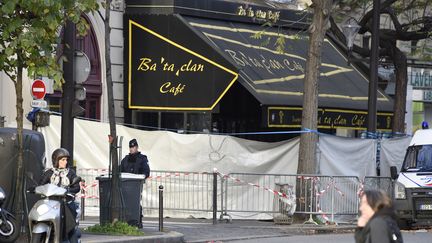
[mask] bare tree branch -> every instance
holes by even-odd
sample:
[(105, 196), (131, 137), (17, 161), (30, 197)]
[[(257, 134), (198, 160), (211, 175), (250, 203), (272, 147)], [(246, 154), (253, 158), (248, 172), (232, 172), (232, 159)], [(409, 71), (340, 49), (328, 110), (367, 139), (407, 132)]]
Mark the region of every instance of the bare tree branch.
[(389, 15), (396, 30), (396, 31), (400, 32), (402, 31), (402, 27), (395, 12), (393, 8), (389, 7), (386, 8), (382, 10), (383, 13), (387, 13)]
[[(368, 22), (372, 20), (373, 13), (372, 9), (365, 14), (361, 20), (360, 19), (359, 25), (362, 26), (358, 33), (361, 34), (363, 34), (367, 32), (370, 32), (370, 27), (371, 23)], [(390, 6), (398, 0), (386, 0), (385, 2), (381, 3), (381, 12), (383, 8), (384, 9), (385, 9)]]

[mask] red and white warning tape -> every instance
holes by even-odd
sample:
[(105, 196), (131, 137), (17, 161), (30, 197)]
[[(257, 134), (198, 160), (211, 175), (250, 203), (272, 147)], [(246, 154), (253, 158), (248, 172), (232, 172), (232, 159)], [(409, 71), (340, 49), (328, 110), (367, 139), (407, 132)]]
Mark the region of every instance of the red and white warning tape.
[(205, 174), (210, 174), (212, 173), (204, 172), (176, 172), (174, 173), (168, 173), (163, 175), (155, 176), (150, 176), (146, 179), (146, 183), (148, 181), (155, 180), (159, 180), (164, 178), (175, 177), (183, 176)]
[[(307, 180), (311, 180), (314, 184), (315, 194), (317, 197), (317, 210), (328, 223), (330, 218), (321, 210), (320, 203), (320, 198), (326, 193), (333, 187), (341, 196), (346, 196), (336, 185), (336, 183), (333, 178), (325, 187), (324, 189), (319, 190), (318, 185), (319, 187), (320, 177), (314, 176), (298, 176), (297, 179)], [(236, 178), (228, 174), (223, 174), (219, 172), (215, 168), (215, 172), (219, 174), (223, 178), (231, 179), (236, 182), (252, 186), (256, 188), (262, 189), (280, 197), (291, 199), (295, 199), (295, 193), (289, 194), (272, 189), (266, 186), (263, 186)], [(174, 172), (172, 173), (168, 173), (163, 175), (151, 176), (147, 178), (147, 182), (159, 180), (166, 178), (170, 178), (183, 176), (196, 175), (210, 175), (214, 173), (208, 172)], [(81, 183), (82, 192), (84, 192), (77, 197), (84, 198), (99, 199), (99, 197), (94, 195), (86, 195), (90, 189), (99, 186), (98, 181), (94, 181), (90, 184)], [(364, 182), (360, 183), (358, 195), (363, 190)], [(105, 169), (82, 169), (89, 171), (94, 170), (99, 171), (108, 171)]]
[(81, 182), (80, 185), (81, 189), (81, 193), (76, 196), (78, 198), (95, 199), (99, 199), (99, 197), (95, 195), (86, 195), (88, 191), (92, 188), (97, 187), (99, 185), (98, 181), (94, 181), (90, 184), (88, 185), (87, 186), (85, 182)]
[(88, 195), (87, 195), (80, 193), (81, 194), (77, 194), (76, 197), (77, 198), (94, 199), (99, 199), (99, 198), (98, 196)]
[(364, 178), (360, 180), (360, 184), (358, 189), (357, 194), (359, 198), (363, 195), (364, 190), (364, 186), (365, 182)]
[(272, 193), (275, 195), (285, 198), (291, 199), (292, 195), (288, 195), (285, 193), (271, 189), (270, 188), (249, 182), (247, 182), (243, 180), (233, 177), (228, 174), (226, 175), (219, 172), (218, 173), (224, 178), (228, 178), (240, 183), (246, 184), (254, 187), (263, 189)]
[(98, 181), (93, 181), (92, 184), (87, 185), (84, 181), (84, 184), (82, 181), (81, 186), (80, 184), (82, 190), (87, 191), (90, 189), (88, 188), (97, 187), (99, 185)]
[(77, 170), (77, 174), (80, 175), (89, 175), (87, 174), (94, 172), (92, 173), (100, 174), (105, 173), (109, 171), (108, 169), (98, 168), (80, 168), (78, 169)]

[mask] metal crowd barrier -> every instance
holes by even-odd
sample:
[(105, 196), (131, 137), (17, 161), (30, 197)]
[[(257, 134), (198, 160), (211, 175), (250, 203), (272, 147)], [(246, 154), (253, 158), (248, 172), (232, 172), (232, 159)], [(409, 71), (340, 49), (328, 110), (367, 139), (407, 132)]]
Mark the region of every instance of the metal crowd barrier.
[[(96, 177), (108, 173), (108, 169), (77, 169), (77, 175), (81, 177), (84, 181), (81, 184), (81, 192), (79, 196), (82, 199), (84, 199), (84, 205), (81, 205), (81, 207), (85, 206), (86, 207), (96, 207), (98, 210), (99, 204), (99, 185), (97, 179), (96, 181)], [(83, 202), (83, 200), (80, 201)]]
[[(214, 176), (217, 176), (218, 185), (220, 182), (220, 178), (219, 174), (214, 175), (212, 172), (192, 172), (170, 171), (151, 171), (151, 177), (147, 179), (142, 191), (142, 204), (144, 211), (144, 215), (149, 216), (153, 216), (157, 215), (159, 206), (157, 198), (158, 189), (159, 185), (163, 185), (164, 189), (164, 215), (171, 217), (211, 217), (213, 210), (213, 182)], [(218, 199), (222, 193), (218, 192)]]
[[(319, 215), (323, 217), (325, 221), (334, 221), (334, 215), (358, 215), (358, 195), (359, 181), (356, 177), (308, 175), (255, 174), (239, 173), (233, 173), (228, 176), (239, 179), (236, 181), (226, 181), (224, 188), (225, 202), (223, 206), (223, 214), (233, 216), (240, 218), (256, 217), (260, 218), (280, 216), (292, 216), (291, 205), (287, 209), (287, 205), (281, 202), (284, 196), (276, 195), (268, 192), (267, 188), (274, 188), (274, 190), (279, 191), (284, 187), (292, 191), (284, 194), (293, 195), (296, 189), (298, 198), (294, 197), (296, 209), (295, 213), (301, 214), (314, 215)], [(241, 181), (251, 182), (254, 186), (244, 183), (237, 183)], [(309, 222), (315, 222), (310, 217)]]
[(376, 177), (371, 176), (369, 177), (365, 177), (363, 181), (361, 183), (363, 186), (365, 190), (370, 189), (380, 189), (388, 193), (389, 198), (393, 198), (394, 185), (392, 179), (388, 177)]
[(222, 214), (243, 218), (257, 217), (264, 218), (280, 212), (279, 207), (283, 207), (283, 203), (280, 203), (279, 198), (280, 196), (269, 190), (277, 191), (286, 190), (282, 193), (292, 196), (292, 190), (295, 185), (296, 175), (261, 174), (257, 173), (231, 173), (224, 177), (223, 203)]
[[(294, 175), (282, 174), (232, 173), (225, 175), (220, 173), (206, 172), (158, 171), (152, 171), (143, 188), (142, 197), (142, 204), (145, 217), (157, 217), (159, 212), (158, 194), (160, 185), (164, 186), (164, 216), (173, 217), (179, 217), (212, 218), (213, 209), (216, 209), (221, 219), (243, 218), (266, 219), (277, 219), (282, 222), (291, 222), (293, 213), (298, 214), (304, 214), (309, 216), (308, 222), (315, 223), (317, 218), (322, 221), (334, 222), (336, 217), (348, 216), (354, 218), (358, 216), (359, 199), (360, 191), (367, 189), (381, 189), (390, 193), (394, 190), (391, 178), (377, 177), (368, 177), (361, 179), (351, 176)], [(108, 171), (100, 169), (79, 169), (78, 174), (86, 180), (81, 197), (84, 202), (84, 206), (98, 208), (99, 204), (99, 189), (96, 177)], [(217, 196), (216, 201), (213, 200), (214, 180), (217, 184)]]

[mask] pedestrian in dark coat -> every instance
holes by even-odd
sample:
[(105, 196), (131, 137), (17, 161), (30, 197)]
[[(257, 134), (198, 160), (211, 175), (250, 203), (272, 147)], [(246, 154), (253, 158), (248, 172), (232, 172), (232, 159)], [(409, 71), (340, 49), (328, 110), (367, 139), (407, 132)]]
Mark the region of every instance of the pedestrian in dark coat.
[(132, 139), (129, 143), (129, 149), (130, 153), (123, 158), (121, 162), (121, 172), (131, 173), (138, 174), (144, 174), (146, 179), (150, 174), (150, 168), (149, 168), (147, 156), (142, 154), (138, 150), (138, 144), (136, 139)]
[(392, 207), (391, 199), (382, 191), (374, 190), (366, 190), (361, 197), (360, 210), (361, 214), (358, 220), (357, 226), (358, 226), (355, 232), (355, 239), (356, 243), (391, 243), (395, 242), (399, 243), (403, 242), (402, 236), (400, 230), (397, 225), (396, 216)]

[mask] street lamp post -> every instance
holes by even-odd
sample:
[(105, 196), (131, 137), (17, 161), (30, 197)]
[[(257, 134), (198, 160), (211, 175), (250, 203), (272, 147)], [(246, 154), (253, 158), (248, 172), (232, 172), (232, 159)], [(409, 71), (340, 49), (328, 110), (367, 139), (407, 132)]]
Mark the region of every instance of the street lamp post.
[(367, 129), (369, 133), (375, 133), (377, 125), (377, 104), (378, 72), (379, 50), (379, 37), (380, 15), (380, 0), (373, 0), (373, 16), (372, 23), (371, 40), (370, 75), (369, 91), (368, 104), (368, 123)]
[(348, 62), (349, 64), (349, 59), (351, 56), (351, 54), (354, 42), (355, 37), (360, 28), (356, 19), (350, 17), (345, 23), (342, 27), (343, 32), (346, 38), (347, 45), (348, 51)]
[[(379, 37), (380, 15), (380, 0), (373, 0), (373, 14), (372, 18), (371, 43), (370, 68), (370, 76), (368, 91), (368, 111), (367, 128), (368, 134), (372, 135), (376, 132), (377, 122), (377, 99), (378, 77), (379, 48)], [(348, 54), (348, 58), (350, 58), (353, 45), (354, 39), (360, 27), (357, 22), (354, 18), (349, 18), (346, 23), (342, 28), (345, 36), (347, 40)]]

